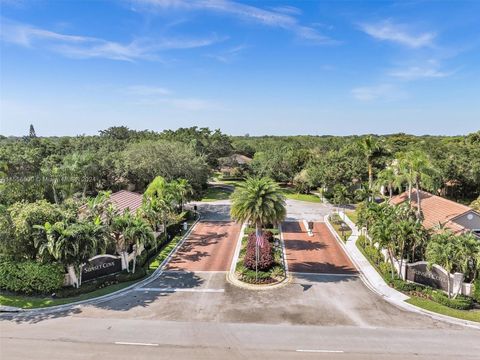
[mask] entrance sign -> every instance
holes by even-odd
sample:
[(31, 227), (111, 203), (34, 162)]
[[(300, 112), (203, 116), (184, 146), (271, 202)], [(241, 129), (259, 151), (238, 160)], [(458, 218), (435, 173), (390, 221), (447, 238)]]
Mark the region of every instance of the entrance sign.
[(122, 271), (122, 263), (120, 258), (115, 256), (109, 255), (99, 255), (92, 258), (83, 266), (82, 271), (82, 280), (87, 281), (99, 277), (111, 274)]
[(418, 283), (423, 284), (428, 286), (446, 291), (448, 291), (448, 286), (449, 276), (445, 270), (434, 264), (429, 270), (427, 262), (422, 261), (417, 263), (407, 264), (406, 275), (407, 280)]

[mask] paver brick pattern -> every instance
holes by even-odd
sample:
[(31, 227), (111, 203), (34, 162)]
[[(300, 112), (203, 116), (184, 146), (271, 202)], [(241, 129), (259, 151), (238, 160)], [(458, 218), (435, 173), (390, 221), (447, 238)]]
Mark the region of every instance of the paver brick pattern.
[(228, 271), (232, 260), (241, 227), (241, 225), (234, 222), (220, 221), (200, 221), (195, 227), (180, 249), (176, 252), (167, 266), (166, 270), (203, 271)]
[(303, 222), (284, 222), (282, 225), (283, 236), (285, 244), (287, 261), (290, 272), (319, 273), (353, 275), (357, 274), (357, 271), (343, 250), (329, 230), (325, 223), (318, 222), (314, 223), (314, 227), (313, 236), (309, 236), (304, 226)]

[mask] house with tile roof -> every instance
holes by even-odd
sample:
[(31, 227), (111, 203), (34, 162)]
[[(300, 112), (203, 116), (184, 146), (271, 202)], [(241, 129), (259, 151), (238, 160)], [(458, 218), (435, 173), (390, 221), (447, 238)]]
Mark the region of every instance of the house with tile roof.
[[(419, 192), (423, 217), (423, 226), (427, 229), (448, 229), (455, 233), (459, 234), (467, 232), (471, 232), (480, 237), (480, 214), (473, 209), (467, 206), (421, 190)], [(408, 191), (393, 197), (389, 204), (398, 205), (409, 200)], [(414, 188), (411, 194), (411, 205), (418, 208), (417, 199), (417, 194)]]
[(143, 195), (138, 193), (125, 190), (121, 190), (111, 194), (109, 200), (114, 206), (118, 209), (119, 213), (123, 213), (127, 209), (131, 214), (135, 214), (138, 208), (140, 208), (142, 204)]

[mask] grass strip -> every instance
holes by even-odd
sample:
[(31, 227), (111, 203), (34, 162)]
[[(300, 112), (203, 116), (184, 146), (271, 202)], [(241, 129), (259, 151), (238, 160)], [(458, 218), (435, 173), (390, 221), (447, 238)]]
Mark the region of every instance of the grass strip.
[(67, 304), (69, 303), (86, 300), (109, 294), (127, 287), (130, 285), (139, 281), (140, 279), (116, 284), (73, 297), (63, 298), (39, 297), (31, 297), (16, 295), (0, 294), (0, 305), (5, 306), (17, 307), (24, 309), (30, 309), (42, 307), (48, 307)]
[(417, 297), (412, 295), (411, 298), (406, 300), (406, 302), (413, 305), (429, 311), (448, 316), (453, 317), (460, 319), (472, 321), (476, 322), (480, 322), (480, 310), (459, 310), (448, 307), (428, 299)]

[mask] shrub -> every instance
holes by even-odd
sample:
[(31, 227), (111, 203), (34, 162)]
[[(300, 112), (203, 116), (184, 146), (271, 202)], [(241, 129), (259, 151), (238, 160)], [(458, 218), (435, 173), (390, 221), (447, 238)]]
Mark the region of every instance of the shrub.
[(476, 280), (474, 284), (473, 294), (473, 298), (475, 299), (477, 303), (480, 303), (480, 278)]
[[(258, 270), (265, 271), (271, 268), (274, 263), (274, 260), (272, 252), (272, 244), (268, 241), (264, 240), (264, 247), (258, 247), (259, 252), (258, 261)], [(255, 234), (250, 234), (248, 238), (247, 248), (244, 260), (244, 266), (249, 269), (255, 270), (256, 266), (256, 238)]]
[(15, 262), (4, 260), (0, 260), (0, 288), (4, 290), (30, 295), (35, 294), (50, 294), (63, 287), (64, 275), (65, 272), (63, 266), (56, 264), (44, 264), (34, 261), (29, 261)]
[(436, 302), (451, 308), (461, 310), (468, 310), (473, 308), (473, 300), (472, 298), (460, 295), (456, 298), (449, 299), (444, 293), (436, 291), (432, 291), (432, 300)]

